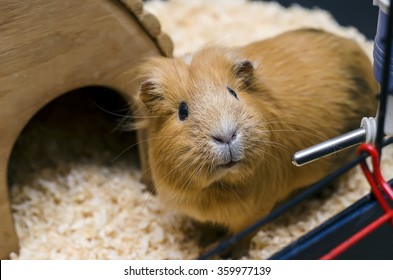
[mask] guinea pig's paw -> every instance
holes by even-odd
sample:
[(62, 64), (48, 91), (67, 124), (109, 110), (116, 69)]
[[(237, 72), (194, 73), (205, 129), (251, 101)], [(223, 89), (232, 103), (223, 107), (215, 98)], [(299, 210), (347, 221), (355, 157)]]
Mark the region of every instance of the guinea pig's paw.
[[(200, 256), (204, 255), (212, 250), (217, 246), (218, 246), (220, 242), (214, 242), (216, 243), (211, 243), (209, 246), (205, 247), (200, 247), (199, 250), (199, 256)], [(219, 255), (215, 255), (211, 257), (210, 256), (209, 260), (220, 260), (223, 258)]]
[(248, 238), (244, 238), (235, 244), (231, 246), (226, 250), (224, 252), (220, 253), (220, 257), (223, 259), (230, 259), (234, 260), (241, 259), (248, 256), (249, 254), (250, 240), (252, 239)]
[(199, 236), (198, 243), (200, 247), (204, 248), (205, 252), (207, 248), (212, 248), (219, 244), (219, 242), (225, 239), (228, 235), (228, 234), (227, 230), (223, 227), (209, 223), (204, 223), (194, 222), (194, 226), (197, 231), (199, 232)]
[[(246, 238), (241, 240), (235, 244), (229, 247), (228, 248), (217, 255), (212, 258), (214, 259), (230, 259), (234, 260), (241, 259), (248, 256), (249, 255), (250, 239), (251, 238)], [(225, 238), (221, 238), (215, 242), (208, 245), (200, 250), (200, 254), (203, 254), (209, 252), (218, 246), (224, 240), (229, 237), (227, 235)]]

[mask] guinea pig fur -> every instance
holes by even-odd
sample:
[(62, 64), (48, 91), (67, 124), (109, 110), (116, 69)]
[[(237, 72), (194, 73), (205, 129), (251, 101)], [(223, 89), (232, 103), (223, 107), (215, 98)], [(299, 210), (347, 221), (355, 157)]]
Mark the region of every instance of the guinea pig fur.
[(148, 133), (148, 154), (154, 184), (159, 197), (178, 212), (189, 216), (196, 220), (225, 226), (231, 233), (235, 233), (268, 213), (278, 203), (294, 191), (317, 181), (349, 159), (353, 151), (322, 159), (302, 167), (292, 166), (291, 157), (295, 152), (359, 127), (361, 118), (375, 115), (377, 105), (376, 98), (378, 86), (373, 77), (371, 64), (367, 56), (355, 42), (320, 30), (304, 29), (284, 33), (275, 37), (237, 48), (207, 47), (186, 58), (151, 58), (138, 69), (143, 81), (135, 101), (145, 118), (143, 124)]

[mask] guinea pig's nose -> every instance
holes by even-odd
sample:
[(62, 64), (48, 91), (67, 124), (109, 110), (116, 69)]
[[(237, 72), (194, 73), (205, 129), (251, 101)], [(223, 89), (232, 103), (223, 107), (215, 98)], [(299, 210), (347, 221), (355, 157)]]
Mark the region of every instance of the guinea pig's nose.
[(232, 143), (237, 137), (237, 131), (235, 130), (231, 131), (230, 131), (223, 133), (218, 133), (214, 135), (212, 135), (213, 140), (217, 143), (220, 144), (228, 144), (228, 145)]

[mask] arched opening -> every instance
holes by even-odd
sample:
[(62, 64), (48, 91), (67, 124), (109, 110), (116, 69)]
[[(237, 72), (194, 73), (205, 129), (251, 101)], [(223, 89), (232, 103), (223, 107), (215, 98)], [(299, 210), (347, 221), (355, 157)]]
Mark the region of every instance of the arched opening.
[(8, 185), (11, 186), (15, 183), (22, 184), (32, 179), (43, 170), (57, 170), (64, 173), (72, 166), (76, 164), (97, 164), (107, 166), (124, 164), (131, 167), (139, 168), (139, 158), (135, 132), (126, 130), (127, 123), (131, 118), (128, 104), (118, 93), (110, 89), (101, 87), (85, 87), (65, 94), (46, 105), (35, 115), (25, 127), (16, 141), (9, 160), (8, 177)]
[(129, 103), (116, 92), (108, 88), (96, 87), (88, 87), (79, 89), (65, 94), (44, 106), (29, 122), (20, 134), (13, 148), (8, 167), (8, 181), (12, 213), (20, 247), (19, 253), (10, 257), (26, 259), (30, 258), (55, 259), (62, 255), (74, 258), (73, 252), (78, 252), (80, 258), (86, 259), (99, 258), (99, 253), (93, 248), (101, 248), (119, 237), (125, 229), (120, 226), (127, 223), (130, 209), (133, 201), (143, 198), (144, 185), (140, 183), (140, 162), (136, 132), (124, 129), (130, 121)]

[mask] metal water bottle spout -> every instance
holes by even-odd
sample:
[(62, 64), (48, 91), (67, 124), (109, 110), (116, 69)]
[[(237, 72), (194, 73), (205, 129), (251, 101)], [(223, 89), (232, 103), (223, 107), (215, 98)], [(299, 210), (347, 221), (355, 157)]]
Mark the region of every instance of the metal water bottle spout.
[(318, 159), (338, 152), (345, 149), (352, 147), (361, 143), (372, 143), (375, 141), (376, 131), (376, 122), (374, 118), (363, 118), (361, 124), (360, 128), (316, 145), (305, 149), (294, 154), (292, 159), (292, 163), (297, 166), (301, 166), (314, 161)]

